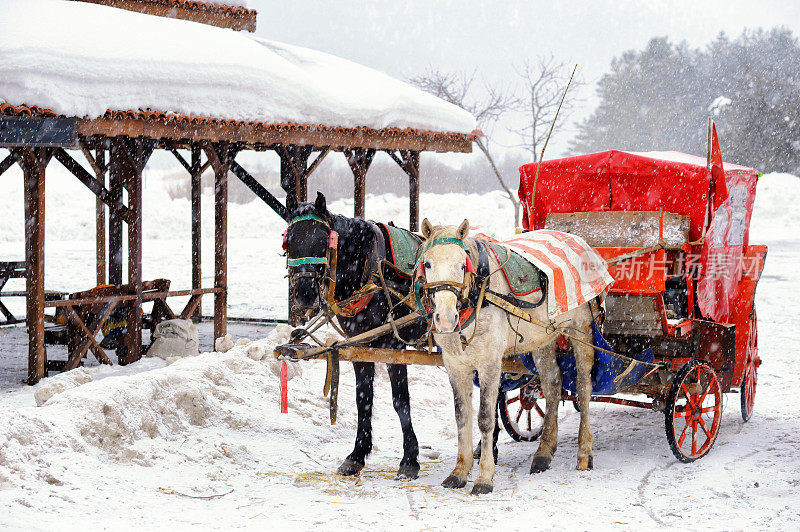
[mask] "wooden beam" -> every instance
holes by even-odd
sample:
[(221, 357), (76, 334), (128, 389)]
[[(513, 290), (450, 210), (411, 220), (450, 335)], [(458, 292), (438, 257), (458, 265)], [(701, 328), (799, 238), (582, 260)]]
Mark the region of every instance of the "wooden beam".
[(117, 201), (113, 194), (103, 186), (103, 184), (90, 174), (62, 148), (54, 148), (53, 154), (55, 158), (81, 182), (95, 194), (99, 198), (110, 207), (119, 211), (125, 220), (130, 215), (128, 209), (122, 205), (121, 201)]
[(276, 152), (279, 156), (281, 161), (281, 186), (286, 193), (286, 207), (289, 212), (294, 210), (299, 202), (306, 201), (305, 190), (306, 192), (305, 182), (307, 174), (308, 162), (313, 146), (286, 145), (276, 147)]
[(235, 161), (230, 161), (230, 170), (253, 192), (271, 208), (282, 218), (286, 221), (288, 214), (287, 209), (262, 185)]
[[(201, 163), (202, 150), (199, 145), (194, 144), (191, 149), (191, 164), (189, 168), (191, 183), (191, 220), (192, 270), (191, 274), (192, 280), (192, 289), (199, 289), (202, 285), (202, 278), (201, 273), (202, 263), (201, 246), (202, 238), (201, 215), (201, 200), (202, 186), (201, 179), (203, 167)], [(194, 321), (199, 321), (201, 317), (200, 308), (195, 306), (196, 311), (193, 309), (191, 317)]]
[(411, 150), (401, 152), (405, 165), (405, 170), (409, 177), (409, 190), (410, 208), (409, 231), (419, 231), (419, 205), (420, 183), (420, 152)]
[(130, 144), (125, 138), (116, 141), (124, 145), (120, 148), (130, 159), (130, 170), (127, 174), (128, 206), (131, 212), (128, 222), (128, 284), (132, 294), (136, 296), (129, 308), (127, 319), (127, 332), (125, 340), (126, 352), (123, 363), (131, 363), (139, 360), (142, 355), (142, 255), (143, 233), (142, 229), (143, 217), (142, 192), (142, 173), (150, 154), (144, 140), (136, 139)]
[(376, 150), (370, 149), (353, 148), (345, 150), (345, 156), (354, 176), (354, 216), (363, 219), (365, 216), (365, 186), (366, 174), (373, 160)]
[(10, 154), (4, 158), (0, 163), (0, 176), (11, 167), (16, 161), (14, 155)]
[[(122, 235), (124, 218), (129, 216), (123, 216), (122, 210), (111, 208), (109, 212), (108, 235), (108, 283), (115, 285), (123, 284), (122, 266), (123, 256), (123, 239)], [(109, 167), (110, 171), (109, 184), (109, 198), (115, 204), (122, 205), (123, 193), (123, 183), (125, 176), (130, 170), (121, 148), (117, 142), (111, 142), (109, 156)]]
[(123, 135), (134, 137), (144, 137), (157, 140), (166, 139), (170, 142), (208, 141), (213, 142), (225, 141), (236, 142), (253, 149), (272, 149), (281, 145), (300, 145), (323, 149), (328, 147), (336, 151), (357, 147), (384, 150), (403, 150), (471, 153), (474, 136), (469, 134), (426, 132), (415, 130), (374, 130), (363, 128), (324, 128), (306, 127), (288, 128), (253, 122), (225, 123), (213, 121), (162, 121), (139, 118), (99, 118), (91, 120), (80, 120), (78, 126), (78, 133), (85, 137), (97, 136), (112, 137)]
[[(101, 199), (97, 196), (96, 201), (96, 282), (98, 286), (106, 284), (106, 222), (105, 205)], [(87, 157), (96, 169), (98, 182), (105, 188), (105, 171), (106, 167), (105, 160), (105, 149), (97, 149), (95, 158)]]
[(214, 286), (221, 290), (215, 293), (214, 310), (214, 339), (226, 335), (227, 323), (227, 213), (228, 191), (228, 174), (234, 154), (228, 143), (221, 143), (214, 145), (207, 143), (203, 146), (215, 172), (215, 267)]
[(26, 299), (27, 323), (29, 339), (28, 374), (27, 383), (32, 385), (47, 376), (47, 365), (44, 341), (44, 310), (45, 296), (44, 292), (45, 274), (44, 252), (45, 238), (45, 169), (49, 158), (43, 148), (20, 148), (16, 152), (24, 173), (24, 179), (26, 258), (27, 271), (26, 286), (27, 295)]

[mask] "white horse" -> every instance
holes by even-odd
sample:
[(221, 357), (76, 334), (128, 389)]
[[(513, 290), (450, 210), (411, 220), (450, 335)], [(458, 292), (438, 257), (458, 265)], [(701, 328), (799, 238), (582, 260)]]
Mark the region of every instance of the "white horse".
[[(473, 370), (478, 370), (480, 385), (478, 424), (482, 436), (478, 475), (474, 483), (472, 495), (492, 492), (495, 466), (491, 445), (503, 356), (514, 353), (532, 352), (546, 402), (546, 411), (542, 435), (530, 469), (532, 474), (548, 470), (557, 446), (557, 419), (562, 380), (555, 354), (555, 339), (564, 332), (569, 332), (576, 360), (578, 399), (581, 404), (577, 469), (585, 470), (593, 468), (592, 436), (589, 423), (589, 402), (592, 388), (591, 373), (593, 362), (591, 301), (552, 319), (548, 318), (547, 303), (527, 311), (543, 326), (524, 321), (507, 313), (497, 306), (488, 305), (476, 311), (476, 320), (462, 329), (459, 323), (460, 311), (471, 288), (476, 290), (474, 267), (478, 262), (478, 247), (476, 239), (468, 238), (469, 224), (466, 219), (458, 228), (450, 226), (433, 226), (426, 218), (422, 224), (423, 241), (418, 273), (421, 278), (423, 299), (432, 311), (434, 340), (442, 349), (444, 362), (453, 391), (458, 437), (458, 454), (455, 467), (441, 485), (448, 488), (464, 487), (473, 464), (472, 437), (472, 406)], [(505, 295), (510, 293), (498, 263), (489, 253), (490, 284), (493, 291)], [(543, 295), (535, 293), (518, 299), (531, 303), (536, 302)]]

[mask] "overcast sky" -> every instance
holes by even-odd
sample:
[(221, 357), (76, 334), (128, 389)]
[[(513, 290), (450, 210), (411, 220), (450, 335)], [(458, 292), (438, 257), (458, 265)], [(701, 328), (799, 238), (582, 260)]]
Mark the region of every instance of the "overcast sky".
[[(587, 84), (580, 95), (585, 100), (575, 117), (588, 116), (596, 103), (593, 84), (608, 70), (612, 58), (629, 49), (640, 49), (654, 36), (667, 36), (675, 42), (686, 40), (691, 46), (705, 46), (722, 30), (735, 38), (746, 28), (785, 26), (800, 36), (800, 0), (733, 0), (719, 1), (689, 0), (574, 0), (522, 1), (374, 0), (363, 2), (320, 0), (301, 0), (294, 2), (250, 0), (250, 6), (258, 11), (258, 36), (320, 50), (370, 66), (402, 79), (424, 72), (430, 65), (446, 71), (475, 71), (492, 83), (514, 81), (514, 68), (527, 58), (552, 54), (558, 59), (579, 64), (582, 78)], [(571, 132), (565, 131), (548, 148), (547, 158), (563, 155)]]

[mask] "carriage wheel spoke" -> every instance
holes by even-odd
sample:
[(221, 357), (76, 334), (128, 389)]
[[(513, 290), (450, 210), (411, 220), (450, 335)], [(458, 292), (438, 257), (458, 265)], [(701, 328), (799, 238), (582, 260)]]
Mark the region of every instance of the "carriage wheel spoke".
[(689, 406), (693, 406), (694, 404), (692, 400), (692, 393), (691, 395), (688, 389), (687, 389), (685, 381), (681, 383), (681, 387), (685, 395), (687, 401), (687, 405)]
[(712, 436), (707, 429), (704, 422), (702, 418), (700, 418), (699, 420), (698, 418), (698, 423), (701, 428), (705, 433), (708, 441), (712, 440)]
[(696, 424), (695, 422), (692, 426), (692, 455), (697, 454), (697, 448), (696, 443), (697, 445), (696, 430)]
[(530, 433), (532, 430), (532, 422), (531, 418), (532, 410), (528, 410), (527, 413), (527, 429)]
[(543, 418), (545, 417), (545, 414), (541, 409), (538, 404), (539, 403), (534, 403), (534, 407), (538, 414)]
[(515, 421), (516, 424), (519, 424), (519, 422), (525, 410), (522, 408), (520, 408), (517, 414)]
[(520, 401), (520, 396), (518, 395), (516, 396), (511, 398), (507, 400), (506, 399), (506, 404), (509, 405), (515, 402)]
[(678, 440), (678, 447), (682, 447), (685, 440), (686, 434), (687, 436), (687, 431), (691, 425), (687, 422)]

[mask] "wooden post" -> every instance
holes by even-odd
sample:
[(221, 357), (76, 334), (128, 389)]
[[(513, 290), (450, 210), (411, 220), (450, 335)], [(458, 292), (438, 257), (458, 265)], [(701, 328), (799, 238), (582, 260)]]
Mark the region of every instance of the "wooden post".
[(126, 176), (126, 186), (128, 193), (128, 207), (130, 211), (130, 217), (128, 221), (128, 282), (131, 293), (137, 296), (132, 302), (127, 317), (127, 323), (128, 333), (126, 337), (127, 352), (123, 363), (131, 363), (139, 360), (142, 355), (142, 316), (141, 312), (142, 302), (142, 223), (143, 219), (142, 202), (142, 178), (141, 171), (143, 166), (142, 161), (143, 156), (141, 141), (134, 141), (132, 167)]
[(129, 304), (127, 315), (127, 334), (125, 340), (126, 354), (119, 361), (121, 365), (137, 361), (142, 357), (142, 243), (143, 237), (142, 222), (143, 218), (142, 191), (142, 173), (154, 147), (154, 142), (142, 139), (129, 139), (121, 136), (114, 141), (117, 146), (121, 182), (128, 191), (128, 213), (127, 217), (128, 229), (128, 282), (130, 294), (137, 296)]
[(214, 339), (226, 335), (227, 323), (227, 213), (228, 191), (228, 174), (231, 162), (234, 158), (234, 153), (227, 142), (221, 142), (216, 144), (206, 143), (204, 149), (215, 173), (215, 266), (214, 287), (222, 290), (215, 293), (214, 306)]
[(286, 193), (286, 207), (289, 212), (293, 211), (297, 206), (298, 202), (306, 201), (307, 197), (307, 181), (309, 172), (308, 165), (308, 161), (312, 150), (312, 146), (303, 146), (292, 145), (288, 146), (281, 146), (275, 149), (281, 160), (281, 186)]
[[(311, 154), (312, 146), (301, 146), (292, 145), (288, 146), (281, 146), (276, 149), (281, 161), (281, 185), (286, 193), (286, 207), (289, 214), (297, 207), (299, 202), (307, 200), (307, 180), (310, 173), (308, 161)], [(294, 298), (293, 289), (290, 285), (288, 296), (288, 321), (291, 326), (298, 326), (302, 321), (299, 311), (293, 306)]]
[[(96, 201), (96, 282), (98, 286), (106, 284), (106, 224), (105, 205), (101, 199), (97, 196)], [(96, 150), (95, 160), (100, 168), (105, 169), (105, 150), (100, 148)], [(96, 176), (103, 186), (106, 186), (105, 170)]]
[[(193, 144), (191, 150), (191, 230), (192, 252), (192, 288), (197, 289), (202, 288), (201, 267), (201, 243), (202, 239), (201, 226), (201, 171), (202, 167), (201, 162), (201, 149), (199, 145)], [(199, 321), (202, 315), (202, 310), (200, 304), (191, 318), (195, 321)]]
[(48, 158), (45, 148), (22, 148), (18, 151), (20, 163), (24, 173), (25, 225), (27, 277), (26, 282), (26, 306), (29, 341), (28, 372), (27, 383), (32, 385), (47, 376), (47, 365), (44, 341), (44, 284), (45, 280), (44, 257), (45, 231), (45, 170)]
[(363, 219), (365, 216), (365, 182), (366, 174), (375, 154), (375, 149), (354, 148), (345, 150), (345, 155), (354, 177), (354, 216)]
[(405, 163), (404, 168), (409, 176), (409, 190), (410, 210), (409, 231), (419, 231), (419, 205), (420, 183), (420, 153), (417, 151), (405, 151), (400, 153)]
[[(122, 239), (123, 221), (122, 214), (116, 209), (110, 207), (109, 212), (108, 237), (108, 283), (115, 285), (123, 285), (122, 270), (123, 237)], [(123, 183), (126, 172), (127, 163), (121, 147), (117, 142), (112, 142), (110, 147), (109, 162), (110, 175), (109, 180), (109, 190), (111, 198), (119, 204), (122, 204), (123, 192)]]

